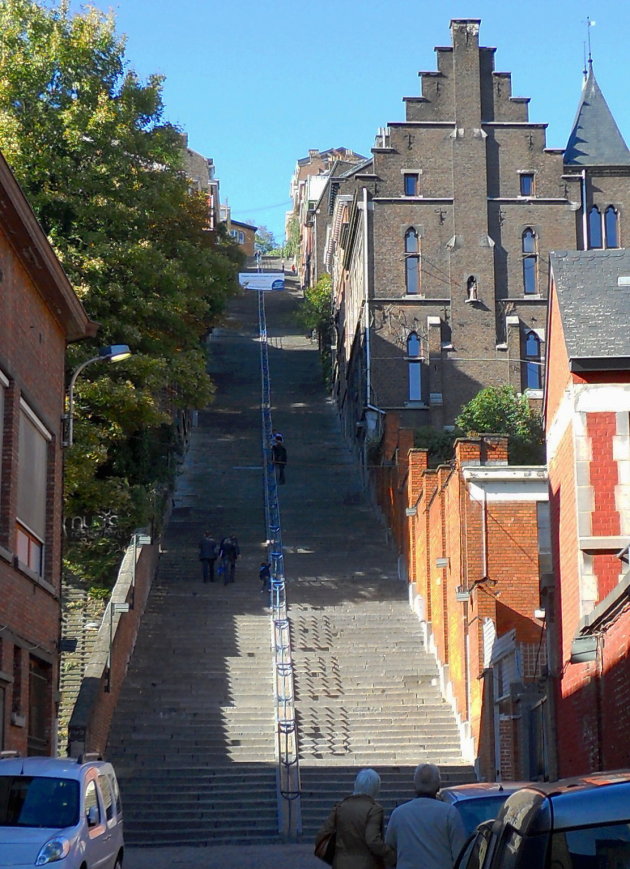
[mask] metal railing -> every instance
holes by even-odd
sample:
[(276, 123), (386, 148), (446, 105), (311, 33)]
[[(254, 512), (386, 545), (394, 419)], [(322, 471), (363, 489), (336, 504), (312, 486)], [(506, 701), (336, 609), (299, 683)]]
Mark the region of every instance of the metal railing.
[(271, 414), (271, 396), (264, 292), (258, 291), (261, 384), (261, 421), (265, 514), (269, 563), (271, 567), (270, 598), (275, 701), (278, 768), (278, 828), (280, 833), (288, 838), (296, 838), (301, 832), (301, 794), (298, 751), (298, 739), (294, 701), (294, 685), (290, 629), (287, 613), (282, 535), (278, 487), (271, 450), (273, 432)]

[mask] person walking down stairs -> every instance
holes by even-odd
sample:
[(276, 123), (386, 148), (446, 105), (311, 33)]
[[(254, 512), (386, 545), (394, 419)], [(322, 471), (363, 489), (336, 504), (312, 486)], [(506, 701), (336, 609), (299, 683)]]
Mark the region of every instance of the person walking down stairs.
[(240, 554), (240, 550), (237, 538), (232, 535), (222, 538), (220, 546), (219, 557), (220, 559), (224, 586), (235, 581), (235, 566)]
[(202, 567), (202, 579), (204, 583), (213, 582), (215, 578), (214, 573), (215, 562), (217, 558), (217, 548), (216, 543), (210, 531), (205, 531), (199, 543), (199, 557)]

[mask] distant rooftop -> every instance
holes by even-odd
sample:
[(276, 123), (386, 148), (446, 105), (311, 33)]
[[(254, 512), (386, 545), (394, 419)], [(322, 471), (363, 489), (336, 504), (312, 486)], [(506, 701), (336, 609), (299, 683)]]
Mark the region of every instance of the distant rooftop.
[(617, 369), (630, 369), (630, 249), (551, 252), (550, 258), (567, 350), (573, 371)]

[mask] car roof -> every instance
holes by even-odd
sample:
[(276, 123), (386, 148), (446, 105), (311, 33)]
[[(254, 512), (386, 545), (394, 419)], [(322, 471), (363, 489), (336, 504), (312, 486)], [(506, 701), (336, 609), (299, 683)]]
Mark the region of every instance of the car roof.
[(532, 784), (528, 781), (519, 782), (513, 781), (506, 781), (504, 782), (477, 782), (446, 787), (441, 789), (438, 796), (446, 802), (454, 803), (464, 800), (495, 796), (503, 794), (506, 796), (521, 788)]
[(111, 771), (111, 764), (100, 761), (90, 761), (83, 763), (71, 758), (33, 757), (18, 757), (0, 758), (0, 775), (21, 775), (45, 777), (66, 778), (80, 780), (85, 770), (89, 768), (97, 768), (101, 771)]
[(598, 773), (551, 782), (531, 784), (509, 796), (502, 809), (498, 821), (509, 825), (520, 831), (532, 834), (602, 824), (606, 824), (630, 820), (630, 769)]

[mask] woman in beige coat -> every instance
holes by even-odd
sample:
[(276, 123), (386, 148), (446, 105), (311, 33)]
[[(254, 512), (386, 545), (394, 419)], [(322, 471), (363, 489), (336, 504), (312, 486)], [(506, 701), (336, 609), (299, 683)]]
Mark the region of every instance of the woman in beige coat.
[(332, 865), (333, 869), (380, 869), (387, 865), (394, 865), (396, 860), (395, 850), (386, 845), (383, 839), (383, 807), (375, 800), (380, 788), (380, 777), (373, 769), (364, 769), (359, 772), (356, 778), (353, 793), (335, 806), (316, 838), (316, 843), (334, 830), (336, 834), (335, 856)]

